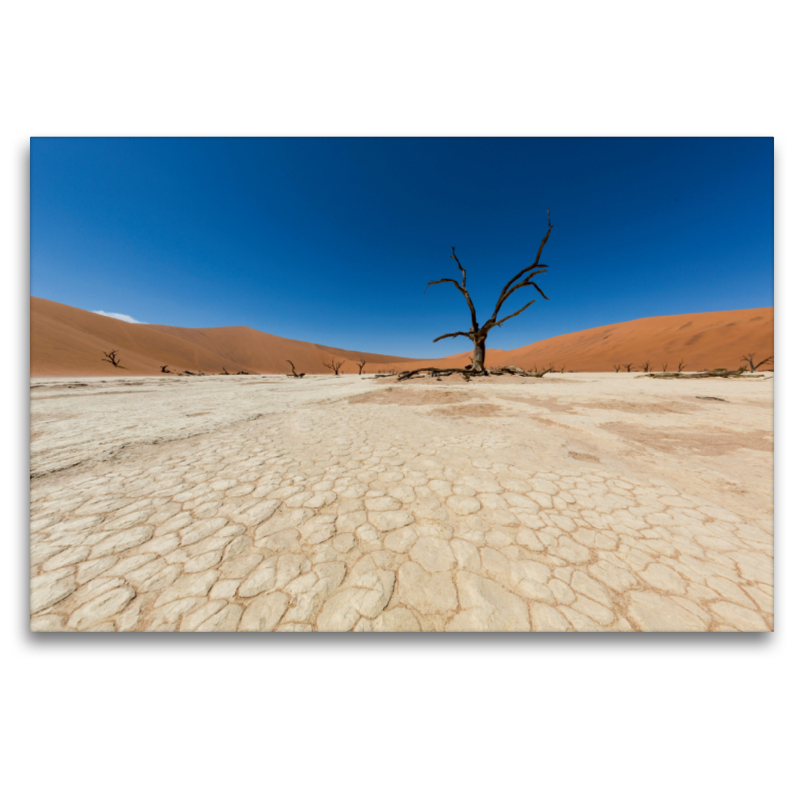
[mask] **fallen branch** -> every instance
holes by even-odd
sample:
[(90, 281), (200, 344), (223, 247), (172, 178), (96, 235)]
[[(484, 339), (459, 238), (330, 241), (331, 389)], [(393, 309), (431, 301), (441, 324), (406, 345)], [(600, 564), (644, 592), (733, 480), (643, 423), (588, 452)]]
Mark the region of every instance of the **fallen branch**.
[(694, 379), (718, 377), (721, 378), (739, 378), (762, 377), (757, 375), (744, 375), (746, 367), (742, 367), (737, 370), (726, 370), (718, 369), (692, 373), (672, 372), (674, 373), (650, 373), (641, 375), (637, 377)]
[[(418, 377), (426, 377), (422, 374), (427, 372), (427, 377), (442, 377), (454, 374), (461, 374), (465, 380), (480, 376), (498, 376), (507, 374), (513, 376), (542, 378), (546, 373), (554, 371), (552, 367), (538, 372), (527, 371), (515, 366), (503, 367), (478, 371), (471, 368), (456, 368), (442, 369), (430, 367), (420, 368), (414, 370), (401, 372), (397, 377), (399, 382)], [(389, 375), (377, 375), (374, 377), (389, 377)]]

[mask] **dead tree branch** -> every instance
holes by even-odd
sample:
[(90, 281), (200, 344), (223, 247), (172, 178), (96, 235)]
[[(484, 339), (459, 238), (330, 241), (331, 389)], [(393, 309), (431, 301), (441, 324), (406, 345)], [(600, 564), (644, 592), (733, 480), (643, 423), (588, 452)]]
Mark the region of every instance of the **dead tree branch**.
[(638, 377), (644, 377), (674, 379), (683, 379), (720, 378), (740, 378), (759, 377), (761, 376), (745, 375), (746, 367), (743, 366), (736, 370), (729, 370), (721, 369), (707, 370), (695, 373), (685, 373), (681, 372), (665, 373), (651, 373)]
[[(455, 368), (441, 369), (433, 367), (425, 367), (399, 373), (398, 380), (402, 381), (414, 378), (427, 377), (434, 377), (438, 378), (458, 373), (468, 380), (477, 375), (472, 368)], [(540, 378), (553, 371), (552, 367), (540, 372), (524, 370), (515, 366), (487, 369), (484, 375), (509, 375), (523, 377), (533, 377)], [(375, 378), (389, 377), (389, 374), (375, 375)]]

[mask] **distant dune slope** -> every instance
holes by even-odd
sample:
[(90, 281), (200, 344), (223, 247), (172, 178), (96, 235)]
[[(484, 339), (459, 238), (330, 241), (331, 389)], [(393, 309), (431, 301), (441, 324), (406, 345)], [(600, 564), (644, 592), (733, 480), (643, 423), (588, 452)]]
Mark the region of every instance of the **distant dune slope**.
[[(365, 359), (365, 373), (391, 369), (399, 370), (427, 366), (465, 366), (470, 356), (460, 354), (441, 359), (417, 359), (346, 350), (283, 338), (242, 326), (192, 329), (158, 325), (128, 323), (44, 299), (31, 297), (31, 377), (79, 377), (160, 374), (161, 364), (173, 371), (219, 373), (223, 371), (282, 374), (290, 371), (287, 359), (293, 361), (298, 372), (328, 373), (325, 362), (346, 360), (342, 372), (358, 373), (357, 360)], [(690, 369), (738, 366), (743, 354), (754, 351), (762, 358), (773, 354), (773, 308), (766, 308), (641, 319), (560, 336), (511, 351), (487, 350), (488, 366), (515, 365), (524, 368), (550, 366), (579, 371), (611, 371), (614, 364), (633, 362), (637, 367), (647, 358), (656, 369), (666, 360), (673, 369), (682, 357)], [(103, 361), (104, 351), (118, 350), (123, 370)]]
[[(129, 323), (40, 298), (31, 297), (31, 375), (35, 377), (54, 376), (159, 375), (161, 365), (168, 365), (169, 370), (214, 373), (244, 371), (258, 373), (289, 373), (290, 369), (287, 359), (293, 361), (298, 372), (327, 373), (324, 362), (348, 360), (344, 372), (358, 372), (355, 362), (363, 357), (367, 362), (366, 371), (373, 371), (389, 362), (404, 363), (410, 359), (369, 353), (357, 353), (279, 337), (244, 326), (193, 329), (159, 325)], [(118, 349), (122, 370), (103, 361), (103, 352)]]
[(529, 369), (536, 365), (541, 368), (552, 364), (559, 369), (564, 365), (567, 371), (610, 371), (615, 364), (632, 363), (637, 370), (648, 359), (652, 369), (660, 370), (665, 361), (671, 371), (676, 369), (680, 360), (685, 360), (687, 370), (713, 369), (720, 367), (734, 369), (741, 365), (741, 358), (748, 353), (756, 353), (760, 360), (774, 354), (774, 308), (751, 309), (645, 318), (586, 330), (548, 339), (511, 351), (493, 353), (489, 359), (490, 364), (507, 363)]

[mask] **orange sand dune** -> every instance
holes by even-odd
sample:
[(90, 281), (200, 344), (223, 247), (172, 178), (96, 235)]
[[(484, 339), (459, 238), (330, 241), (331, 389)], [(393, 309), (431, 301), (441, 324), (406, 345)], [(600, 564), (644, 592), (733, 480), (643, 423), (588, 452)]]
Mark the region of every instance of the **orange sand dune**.
[[(267, 334), (245, 326), (194, 329), (159, 325), (129, 323), (44, 299), (31, 297), (31, 377), (58, 376), (80, 377), (161, 374), (161, 364), (173, 372), (189, 371), (217, 374), (223, 371), (280, 374), (291, 372), (287, 360), (292, 360), (298, 373), (329, 373), (323, 362), (347, 360), (343, 372), (358, 372), (355, 362), (363, 358), (367, 361), (366, 373), (382, 369), (391, 362), (403, 364), (410, 359), (383, 355), (345, 351)], [(103, 361), (103, 352), (117, 349), (122, 369)]]
[(682, 359), (689, 371), (720, 368), (736, 369), (741, 365), (743, 355), (756, 353), (756, 362), (774, 354), (774, 308), (761, 308), (645, 318), (581, 331), (548, 339), (511, 351), (497, 351), (487, 354), (489, 365), (512, 364), (528, 369), (553, 365), (558, 369), (564, 366), (567, 371), (611, 371), (615, 365), (633, 363), (632, 369), (640, 370), (643, 363), (649, 359), (651, 368), (660, 371), (665, 362), (670, 370), (675, 370)]
[[(160, 374), (162, 364), (174, 372), (234, 373), (239, 372), (282, 374), (289, 372), (288, 358), (300, 373), (328, 373), (325, 362), (345, 360), (342, 372), (358, 373), (357, 361), (365, 359), (364, 373), (432, 366), (466, 366), (470, 355), (460, 354), (440, 359), (416, 359), (345, 350), (283, 338), (242, 326), (196, 329), (129, 323), (44, 299), (31, 297), (31, 377), (80, 377)], [(614, 364), (633, 362), (637, 367), (647, 358), (656, 369), (666, 360), (673, 369), (683, 357), (688, 369), (736, 367), (745, 353), (756, 352), (761, 359), (773, 353), (773, 309), (768, 308), (641, 319), (560, 336), (510, 351), (487, 350), (488, 366), (515, 365), (524, 368), (553, 365), (576, 371), (611, 371)], [(103, 351), (118, 349), (122, 370), (102, 360)]]

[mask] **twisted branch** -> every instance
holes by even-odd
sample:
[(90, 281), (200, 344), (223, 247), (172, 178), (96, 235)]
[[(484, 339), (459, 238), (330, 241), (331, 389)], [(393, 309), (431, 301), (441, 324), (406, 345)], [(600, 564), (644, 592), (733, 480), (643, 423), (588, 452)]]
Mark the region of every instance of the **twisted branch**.
[(514, 313), (496, 322), (495, 325), (499, 327), (505, 322), (510, 319), (520, 314), (531, 305), (535, 302), (535, 299), (529, 302), (524, 306)]
[(442, 335), (433, 340), (434, 343), (446, 338), (454, 338), (459, 336), (463, 336), (471, 340), (475, 340), (473, 338), (474, 334), (457, 331), (457, 332), (450, 333)]
[(437, 281), (430, 281), (426, 287), (425, 293), (428, 287), (441, 283), (448, 282), (452, 283), (464, 297), (469, 307), (471, 316), (472, 328), (474, 331), (478, 331), (478, 325), (476, 311), (466, 286), (466, 272), (455, 253), (455, 247), (452, 247), (452, 253), (451, 258), (455, 260), (462, 275), (462, 281), (460, 285), (456, 280), (449, 278), (444, 278)]
[[(539, 264), (539, 260), (544, 247), (548, 240), (551, 232), (554, 227), (550, 220), (550, 214), (548, 209), (548, 229), (540, 245), (535, 261), (530, 265), (519, 272), (505, 285), (499, 297), (493, 314), (489, 321), (494, 325), (498, 313), (505, 302), (515, 291), (526, 286), (533, 286), (545, 300), (549, 300), (541, 289), (531, 278), (546, 271), (549, 265)], [(524, 280), (518, 282), (524, 275)]]

